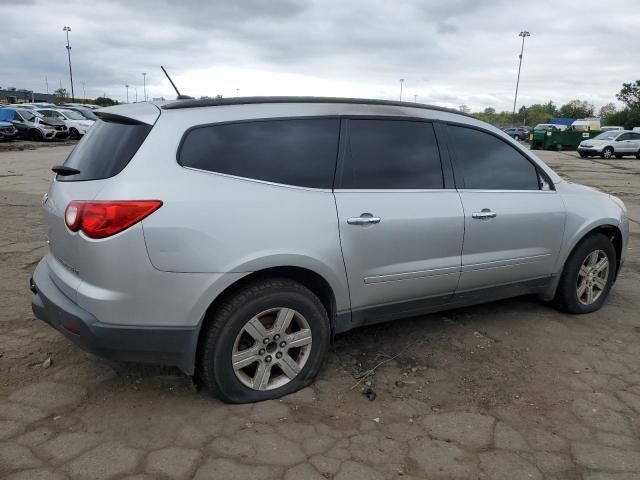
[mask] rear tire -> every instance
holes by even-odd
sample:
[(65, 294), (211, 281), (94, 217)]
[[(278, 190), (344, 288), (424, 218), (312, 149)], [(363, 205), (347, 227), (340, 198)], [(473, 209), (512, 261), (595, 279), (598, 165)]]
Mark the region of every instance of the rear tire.
[(602, 159), (611, 159), (614, 154), (614, 151), (612, 147), (606, 147), (602, 152), (600, 156), (601, 156)]
[[(590, 313), (600, 309), (607, 297), (615, 277), (616, 261), (616, 252), (611, 240), (601, 233), (595, 233), (588, 236), (577, 245), (567, 260), (559, 283), (555, 298), (556, 305), (562, 310), (569, 313), (578, 314)], [(591, 289), (591, 296), (588, 295)]]
[(639, 160), (640, 160), (640, 150), (636, 153), (635, 158)]
[[(202, 335), (197, 363), (197, 380), (209, 393), (223, 401), (231, 403), (245, 403), (274, 399), (297, 391), (309, 385), (316, 377), (326, 356), (330, 342), (330, 324), (326, 310), (316, 295), (299, 283), (284, 278), (273, 278), (253, 282), (226, 300), (214, 312)], [(282, 318), (284, 329), (278, 327)]]

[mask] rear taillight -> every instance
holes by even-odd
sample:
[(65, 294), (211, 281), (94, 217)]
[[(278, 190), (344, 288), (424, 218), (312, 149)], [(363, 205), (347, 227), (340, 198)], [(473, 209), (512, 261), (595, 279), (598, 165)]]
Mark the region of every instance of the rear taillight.
[(140, 221), (162, 206), (162, 201), (156, 200), (139, 200), (135, 201), (72, 201), (67, 207), (65, 213), (65, 223), (72, 232), (82, 231), (88, 237), (97, 239), (109, 237), (126, 229)]

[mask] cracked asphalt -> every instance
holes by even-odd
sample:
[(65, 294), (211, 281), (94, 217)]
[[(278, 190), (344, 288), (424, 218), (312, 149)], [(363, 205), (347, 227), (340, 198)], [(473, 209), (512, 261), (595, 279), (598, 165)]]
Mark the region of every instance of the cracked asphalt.
[(640, 478), (640, 256), (637, 249), (640, 228), (640, 161), (629, 159), (608, 161), (580, 159), (574, 152), (539, 152), (561, 176), (620, 195), (628, 205), (632, 228), (628, 260), (603, 309), (584, 317), (562, 314), (531, 296), (363, 328), (339, 337), (315, 385), (282, 400), (239, 406), (225, 405), (195, 390), (190, 380), (174, 369), (110, 362), (85, 354), (48, 326), (32, 317), (28, 277), (47, 249), (40, 201), (52, 177), (50, 167), (63, 161), (71, 146), (60, 145), (19, 151), (0, 151), (0, 456), (0, 477), (12, 479), (279, 479), (546, 479), (627, 480)]

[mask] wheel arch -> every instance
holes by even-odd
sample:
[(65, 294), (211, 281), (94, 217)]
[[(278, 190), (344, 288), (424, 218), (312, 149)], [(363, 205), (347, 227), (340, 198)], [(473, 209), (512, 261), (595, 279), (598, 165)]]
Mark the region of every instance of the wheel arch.
[(197, 327), (197, 333), (195, 337), (196, 346), (194, 344), (192, 363), (192, 374), (195, 369), (196, 362), (201, 350), (201, 343), (204, 337), (203, 332), (211, 320), (216, 309), (226, 300), (252, 282), (263, 279), (272, 278), (284, 278), (298, 282), (317, 295), (326, 310), (330, 323), (330, 327), (333, 332), (338, 311), (336, 296), (334, 289), (328, 280), (316, 271), (303, 267), (286, 265), (288, 266), (280, 266), (268, 267), (248, 274), (230, 284), (211, 301)]
[(608, 237), (613, 244), (616, 254), (616, 261), (615, 280), (621, 267), (621, 260), (623, 245), (623, 234), (619, 226), (613, 223), (603, 223), (596, 225), (591, 225), (578, 233), (570, 244), (570, 247), (565, 249), (559, 263), (561, 268), (559, 268), (550, 287), (542, 296), (544, 300), (550, 300), (554, 298), (563, 271), (570, 256), (583, 241), (595, 233), (601, 233)]

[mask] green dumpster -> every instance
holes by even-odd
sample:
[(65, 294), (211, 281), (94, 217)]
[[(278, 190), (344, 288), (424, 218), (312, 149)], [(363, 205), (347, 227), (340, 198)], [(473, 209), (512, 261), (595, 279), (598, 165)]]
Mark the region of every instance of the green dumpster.
[(556, 150), (575, 150), (583, 140), (592, 138), (601, 133), (600, 130), (579, 131), (575, 130), (564, 130), (564, 131), (548, 129), (534, 131), (532, 135), (531, 149)]

